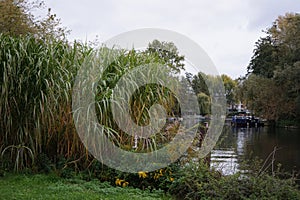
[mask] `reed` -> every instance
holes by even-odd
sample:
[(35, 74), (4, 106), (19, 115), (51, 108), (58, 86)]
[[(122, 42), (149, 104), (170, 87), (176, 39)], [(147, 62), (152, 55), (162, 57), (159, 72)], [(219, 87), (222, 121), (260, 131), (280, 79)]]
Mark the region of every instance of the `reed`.
[[(137, 67), (150, 66), (155, 68), (154, 74), (147, 74), (142, 72), (138, 73), (138, 79), (145, 80), (152, 76), (157, 76), (161, 72), (157, 66), (165, 62), (155, 54), (147, 54), (143, 52), (134, 50), (128, 51), (120, 50), (116, 60), (109, 64), (103, 73), (102, 79), (100, 84), (98, 84), (96, 100), (96, 105), (98, 117), (100, 124), (110, 128), (107, 133), (113, 142), (117, 145), (128, 150), (137, 151), (151, 151), (155, 150), (158, 144), (156, 143), (166, 143), (170, 141), (165, 139), (164, 130), (154, 134), (152, 138), (139, 138), (138, 149), (132, 149), (134, 142), (134, 137), (133, 137), (122, 130), (115, 122), (111, 108), (113, 91), (121, 77)], [(131, 119), (128, 119), (128, 125), (130, 120), (134, 120), (134, 123), (140, 126), (145, 126), (149, 124), (149, 109), (154, 104), (159, 104), (163, 106), (169, 116), (174, 116), (174, 109), (177, 105), (177, 102), (173, 92), (166, 87), (159, 84), (148, 84), (141, 87), (132, 94), (130, 91), (125, 90), (123, 95), (130, 99), (129, 105)], [(127, 76), (124, 81), (127, 88), (132, 88), (137, 82), (136, 77)], [(122, 109), (122, 105), (119, 105), (119, 112), (129, 112)], [(126, 121), (127, 119), (123, 118), (122, 120)], [(158, 80), (162, 82), (165, 80)], [(170, 73), (172, 73), (170, 68)]]
[[(0, 149), (5, 150), (5, 154), (10, 162), (14, 163), (20, 151), (8, 151), (6, 147), (16, 147), (20, 146), (28, 151), (32, 159), (24, 159), (17, 165), (23, 168), (30, 167), (38, 154), (43, 153), (53, 160), (61, 156), (65, 158), (70, 162), (77, 161), (83, 166), (88, 166), (92, 157), (88, 153), (78, 137), (74, 124), (72, 112), (72, 88), (79, 68), (84, 61), (95, 49), (80, 43), (71, 44), (58, 40), (44, 41), (30, 36), (22, 37), (12, 37), (0, 33)], [(121, 77), (131, 69), (141, 65), (164, 62), (157, 56), (136, 51), (117, 50), (119, 56), (114, 59), (103, 72), (97, 88), (96, 102), (97, 114), (99, 122), (107, 127), (106, 134), (118, 145), (128, 150), (134, 143), (133, 138), (124, 132), (115, 124), (111, 109), (111, 95), (115, 86)], [(135, 92), (131, 103), (132, 117), (137, 124), (147, 124), (149, 116), (147, 111), (153, 103), (158, 103), (164, 106), (170, 116), (176, 103), (173, 93), (163, 87), (156, 85), (147, 85)], [(165, 137), (162, 132), (150, 140), (139, 141), (139, 149), (143, 151), (153, 150), (157, 146), (156, 142), (162, 142)], [(106, 48), (100, 49), (103, 58), (110, 50)], [(133, 80), (127, 84), (135, 84)]]
[(71, 101), (71, 94), (72, 84), (78, 67), (90, 50), (81, 44), (76, 43), (72, 46), (62, 41), (43, 41), (30, 36), (26, 37), (11, 37), (2, 34), (0, 37), (0, 128), (0, 144), (4, 146), (14, 145), (16, 146), (20, 145), (25, 146), (31, 150), (35, 156), (40, 153), (46, 153), (54, 157), (60, 154), (68, 156), (74, 155), (79, 149), (80, 143), (77, 136), (72, 122)]

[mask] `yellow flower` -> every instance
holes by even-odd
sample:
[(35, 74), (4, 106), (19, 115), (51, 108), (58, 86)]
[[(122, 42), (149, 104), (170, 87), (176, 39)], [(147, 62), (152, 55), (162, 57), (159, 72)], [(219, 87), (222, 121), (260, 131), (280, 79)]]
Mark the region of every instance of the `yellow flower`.
[(174, 178), (170, 177), (170, 181), (173, 182), (174, 180)]
[[(163, 177), (163, 173), (161, 173), (162, 171), (160, 169), (159, 173), (155, 173), (153, 178), (156, 179), (160, 179), (158, 178)], [(158, 172), (158, 171), (157, 170), (157, 172)]]
[(139, 173), (138, 171), (139, 178), (146, 178), (147, 176), (146, 172), (140, 171)]
[(128, 186), (129, 183), (128, 182), (124, 182), (122, 185), (122, 187), (124, 187)]
[(124, 180), (118, 179), (116, 179), (115, 184), (121, 186), (123, 184), (121, 183), (125, 181)]
[(159, 173), (162, 175), (163, 175), (163, 169), (160, 169)]

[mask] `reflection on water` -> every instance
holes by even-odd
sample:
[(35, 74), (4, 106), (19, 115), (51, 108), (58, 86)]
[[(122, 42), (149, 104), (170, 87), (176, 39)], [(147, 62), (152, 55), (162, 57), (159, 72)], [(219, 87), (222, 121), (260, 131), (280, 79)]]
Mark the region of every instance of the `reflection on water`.
[(224, 175), (228, 175), (233, 174), (238, 170), (238, 163), (237, 156), (236, 152), (232, 149), (228, 148), (229, 149), (223, 148), (225, 149), (221, 149), (213, 150), (211, 152), (211, 167), (215, 168), (223, 172)]
[(222, 172), (226, 175), (233, 174), (240, 170), (240, 164), (247, 159), (255, 157), (265, 160), (275, 147), (279, 148), (275, 155), (275, 159), (277, 163), (281, 163), (283, 167), (286, 171), (291, 171), (293, 170), (300, 171), (300, 131), (295, 129), (273, 128), (264, 127), (258, 128), (233, 128), (229, 126), (225, 126), (222, 134), (217, 145), (211, 153), (211, 166)]

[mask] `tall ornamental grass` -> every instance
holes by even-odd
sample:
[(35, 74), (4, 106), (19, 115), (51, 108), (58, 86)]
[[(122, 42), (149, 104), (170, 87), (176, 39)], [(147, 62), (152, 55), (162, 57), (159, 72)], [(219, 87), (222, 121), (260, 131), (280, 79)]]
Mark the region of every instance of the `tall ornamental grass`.
[[(36, 158), (39, 153), (43, 153), (55, 157), (59, 155), (70, 156), (74, 155), (82, 149), (72, 122), (71, 101), (71, 91), (74, 78), (78, 67), (90, 50), (86, 47), (77, 43), (72, 46), (62, 41), (45, 41), (31, 37), (12, 37), (1, 34), (0, 37), (0, 135), (0, 150), (12, 145), (16, 147), (20, 145), (30, 148)], [(5, 152), (7, 158), (14, 160), (16, 155), (10, 150)], [(24, 159), (25, 165), (28, 164), (29, 160)], [(22, 157), (28, 157), (25, 152)]]
[[(40, 155), (45, 155), (52, 161), (57, 162), (58, 158), (62, 157), (67, 160), (65, 164), (88, 166), (93, 157), (86, 150), (77, 134), (74, 124), (72, 109), (72, 89), (79, 68), (86, 58), (92, 55), (95, 50), (88, 46), (76, 42), (71, 45), (63, 41), (55, 40), (44, 41), (30, 36), (22, 37), (12, 37), (0, 33), (0, 155), (0, 164), (6, 162), (19, 169), (30, 167)], [(133, 50), (117, 50), (117, 56), (103, 71), (101, 79), (97, 85), (96, 110), (99, 123), (107, 127), (106, 133), (111, 140), (121, 147), (127, 150), (137, 150), (132, 148), (135, 142), (133, 137), (123, 132), (114, 121), (111, 109), (111, 95), (115, 86), (120, 78), (130, 70), (138, 66), (154, 63), (163, 63), (162, 59), (155, 55)], [(130, 102), (131, 114), (134, 121), (140, 125), (147, 125), (149, 121), (148, 111), (152, 104), (159, 103), (167, 110), (167, 114), (171, 116), (176, 105), (176, 100), (174, 94), (166, 88), (160, 85), (147, 85), (135, 92)], [(137, 149), (141, 151), (147, 151), (155, 149), (158, 143), (164, 143), (171, 139), (163, 131), (149, 139), (139, 140)], [(110, 50), (102, 47), (99, 52), (105, 56)], [(128, 85), (136, 83), (129, 80)]]
[[(127, 51), (120, 50), (116, 59), (108, 65), (104, 71), (100, 82), (97, 87), (96, 106), (99, 123), (110, 128), (106, 131), (108, 135), (115, 144), (126, 150), (151, 151), (155, 150), (158, 144), (160, 146), (170, 141), (163, 130), (155, 134), (150, 138), (138, 138), (138, 146), (134, 149), (132, 148), (135, 142), (135, 138), (125, 132), (116, 124), (111, 108), (112, 100), (113, 102), (112, 95), (119, 80), (135, 68), (139, 69), (144, 66), (156, 68), (150, 72), (155, 74), (147, 74), (142, 72), (138, 73), (138, 76), (128, 76), (125, 80), (124, 95), (130, 99), (129, 106), (129, 113), (134, 123), (140, 126), (146, 126), (150, 124), (149, 110), (152, 105), (159, 104), (167, 111), (167, 116), (174, 116), (176, 110), (177, 102), (173, 92), (177, 91), (171, 91), (166, 87), (159, 84), (147, 84), (141, 87), (130, 96), (129, 88), (136, 84), (137, 78), (141, 80), (146, 80), (152, 76), (158, 76), (161, 72), (157, 66), (158, 66), (164, 62), (156, 54), (146, 54), (143, 52), (133, 50)], [(119, 112), (127, 112), (122, 105), (118, 105)], [(129, 119), (123, 117), (123, 121), (130, 126)], [(105, 49), (101, 49), (100, 54), (106, 54)], [(162, 82), (167, 80), (159, 80)]]

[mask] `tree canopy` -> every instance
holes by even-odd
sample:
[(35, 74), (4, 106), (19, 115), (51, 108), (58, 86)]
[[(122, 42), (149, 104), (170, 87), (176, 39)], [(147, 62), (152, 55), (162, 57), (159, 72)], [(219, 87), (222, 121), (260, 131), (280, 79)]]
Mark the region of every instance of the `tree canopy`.
[(60, 39), (65, 39), (65, 37), (68, 32), (65, 27), (61, 27), (60, 19), (57, 19), (56, 15), (51, 13), (51, 9), (49, 7), (46, 17), (42, 18), (36, 17), (32, 13), (36, 8), (41, 10), (45, 8), (44, 2), (39, 0), (31, 2), (27, 0), (0, 0), (0, 33), (6, 34), (14, 36), (26, 35), (31, 34), (38, 38), (44, 38), (54, 37)]
[(237, 86), (237, 81), (234, 80), (227, 75), (223, 74), (221, 76), (224, 86), (226, 98), (227, 100), (227, 104), (230, 105), (234, 104), (236, 100), (235, 97), (236, 99), (236, 94), (235, 94)]
[(251, 73), (268, 78), (272, 78), (274, 76), (274, 72), (278, 66), (283, 68), (287, 65), (292, 65), (299, 60), (300, 56), (300, 14), (294, 13), (288, 13), (283, 16), (279, 16), (275, 21), (271, 27), (266, 32), (268, 36), (261, 38), (256, 42), (254, 52), (249, 65), (247, 69), (249, 74)]
[(164, 64), (168, 65), (174, 71), (172, 72), (178, 73), (181, 71), (180, 70), (184, 69), (184, 65), (183, 60), (184, 62), (184, 57), (183, 55), (179, 55), (178, 49), (177, 48), (173, 42), (169, 42), (155, 40), (150, 43), (149, 44), (147, 49), (145, 51), (151, 54), (155, 54), (164, 61)]
[(246, 79), (242, 84), (242, 95), (244, 99), (253, 110), (260, 114), (265, 115), (267, 119), (276, 121), (281, 120), (295, 120), (300, 122), (299, 102), (300, 98), (300, 14), (296, 13), (287, 13), (283, 16), (280, 16), (276, 19), (271, 27), (266, 31), (267, 36), (259, 39), (256, 43), (253, 55), (250, 62)]

